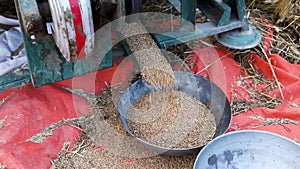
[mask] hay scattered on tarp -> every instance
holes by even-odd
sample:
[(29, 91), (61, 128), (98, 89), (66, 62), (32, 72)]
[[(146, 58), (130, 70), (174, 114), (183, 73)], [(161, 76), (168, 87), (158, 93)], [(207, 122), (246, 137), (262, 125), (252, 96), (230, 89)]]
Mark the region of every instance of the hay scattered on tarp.
[[(270, 125), (273, 124), (273, 125), (276, 124), (282, 125), (285, 124), (290, 124), (299, 125), (300, 127), (300, 122), (298, 121), (293, 120), (285, 118), (266, 118), (259, 116), (250, 116), (250, 118), (257, 120), (261, 120), (262, 122), (261, 124), (257, 125), (250, 126), (247, 128), (257, 128)], [(286, 130), (289, 131), (289, 129)]]
[[(277, 88), (279, 88), (278, 87), (274, 80), (267, 80), (264, 76), (264, 74), (259, 73), (254, 67), (251, 60), (246, 60), (244, 56), (243, 57), (244, 53), (240, 53), (236, 52), (236, 56), (239, 57), (241, 64), (242, 67), (246, 73), (238, 79), (238, 83), (240, 83), (240, 86), (244, 86), (245, 91), (247, 91), (250, 97), (249, 99), (240, 99), (240, 96), (236, 95), (237, 91), (232, 91), (232, 99), (231, 104), (232, 112), (234, 116), (245, 112), (258, 107), (264, 107), (272, 109), (276, 107), (278, 105), (282, 103), (282, 100), (273, 96), (271, 96), (267, 93), (269, 92)], [(261, 90), (259, 90), (259, 86), (263, 85), (267, 86), (269, 86)]]
[(60, 121), (56, 123), (54, 123), (50, 125), (44, 129), (40, 132), (27, 139), (26, 142), (32, 142), (41, 144), (42, 143), (50, 136), (52, 136), (54, 131), (55, 130), (59, 127), (63, 125), (70, 125), (76, 128), (80, 129), (80, 123), (89, 117), (91, 117), (93, 118), (93, 114), (87, 116), (79, 118), (74, 118)]
[(267, 33), (268, 27), (269, 26), (261, 22), (261, 19), (266, 20), (272, 24), (272, 28), (274, 29), (274, 33), (272, 41), (272, 48), (270, 49), (270, 53), (275, 53), (280, 55), (291, 63), (299, 64), (300, 60), (300, 0), (286, 0), (282, 1), (274, 0), (263, 1), (255, 0), (247, 0), (248, 8), (249, 22), (257, 28), (264, 37)]
[[(274, 14), (278, 23), (289, 23), (295, 19), (295, 18), (299, 18), (300, 14), (300, 1), (298, 0), (246, 0), (249, 10), (250, 9), (258, 8)], [(300, 23), (300, 21), (297, 22)], [(298, 24), (297, 24), (298, 26), (300, 25)]]

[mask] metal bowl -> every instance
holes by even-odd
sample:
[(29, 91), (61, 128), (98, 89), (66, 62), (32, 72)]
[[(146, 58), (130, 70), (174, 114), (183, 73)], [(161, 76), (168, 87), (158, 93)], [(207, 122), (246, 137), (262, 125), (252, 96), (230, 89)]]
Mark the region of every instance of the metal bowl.
[(300, 169), (300, 145), (293, 141), (289, 139), (276, 134), (269, 132), (261, 131), (257, 131), (243, 130), (245, 131), (240, 131), (228, 133), (216, 138), (204, 147), (198, 155), (194, 165), (194, 169)]
[[(214, 138), (225, 133), (230, 125), (231, 119), (231, 110), (230, 105), (225, 95), (220, 88), (205, 78), (199, 76), (191, 73), (183, 72), (178, 72), (174, 72), (176, 83), (174, 90), (182, 91), (194, 97), (199, 100), (210, 108), (212, 112), (215, 116), (216, 126), (216, 132)], [(120, 98), (118, 106), (118, 110), (120, 117), (122, 123), (129, 134), (134, 137), (140, 142), (158, 153), (166, 155), (184, 155), (194, 153), (198, 153), (203, 146), (198, 146), (190, 148), (171, 148), (161, 147), (147, 142), (140, 138), (137, 138), (130, 129), (128, 125), (127, 118), (128, 111), (131, 106), (135, 102), (140, 98), (145, 95), (151, 92), (158, 90), (162, 90), (162, 88), (156, 87), (152, 87), (144, 80), (140, 79), (127, 88)]]

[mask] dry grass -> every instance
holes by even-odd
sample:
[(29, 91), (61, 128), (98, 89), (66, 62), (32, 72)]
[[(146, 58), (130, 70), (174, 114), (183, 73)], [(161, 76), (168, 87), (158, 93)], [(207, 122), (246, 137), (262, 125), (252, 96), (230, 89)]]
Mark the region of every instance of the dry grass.
[(11, 93), (7, 96), (0, 100), (0, 106), (4, 104), (8, 98), (16, 93), (18, 91), (15, 91)]
[[(247, 60), (244, 58), (241, 59), (241, 63), (243, 66), (244, 72), (245, 74), (239, 78), (237, 82), (242, 87), (243, 85), (244, 90), (249, 94), (250, 98), (248, 99), (245, 98), (243, 99), (240, 98), (244, 96), (238, 95), (238, 91), (232, 91), (232, 99), (231, 104), (232, 112), (234, 116), (245, 112), (254, 108), (260, 107), (264, 107), (272, 109), (276, 107), (279, 104), (283, 101), (275, 97), (269, 95), (268, 92), (272, 91), (278, 87), (275, 81), (266, 79), (263, 74), (259, 73), (254, 67), (251, 60)], [(262, 89), (261, 90), (259, 86), (263, 86), (262, 85), (266, 86)], [(238, 55), (238, 53), (235, 54)]]
[(71, 168), (69, 167), (74, 168), (74, 163), (72, 160), (72, 159), (77, 157), (80, 158), (84, 158), (84, 156), (80, 154), (86, 149), (89, 147), (94, 147), (94, 146), (90, 139), (88, 138), (84, 135), (79, 139), (81, 140), (77, 140), (76, 145), (72, 148), (70, 150), (70, 147), (69, 142), (65, 142), (65, 143), (57, 158), (53, 161), (52, 160), (52, 164), (51, 169), (56, 169)]
[(297, 18), (299, 18), (300, 14), (300, 1), (298, 0), (246, 0), (249, 9), (253, 9), (256, 8), (261, 9), (270, 13), (274, 14), (274, 15), (276, 19), (276, 23), (281, 23), (288, 24), (293, 23), (289, 26), (292, 26), (297, 29), (299, 26), (300, 21), (293, 21)]
[[(279, 125), (288, 124), (292, 124), (300, 126), (300, 122), (298, 121), (285, 118), (264, 118), (260, 116), (251, 116), (250, 118), (257, 120), (261, 120), (262, 122), (261, 124), (253, 126), (249, 126), (248, 128), (253, 128), (251, 129), (255, 128), (262, 127), (270, 125), (275, 125), (275, 124)], [(290, 129), (286, 128), (284, 128), (288, 131), (286, 132), (290, 132)]]
[[(234, 116), (236, 115), (258, 107), (264, 107), (273, 109), (279, 104), (281, 104), (284, 99), (283, 94), (280, 99), (269, 95), (268, 96), (268, 92), (275, 89), (281, 89), (281, 86), (277, 79), (276, 75), (273, 71), (273, 76), (274, 80), (269, 80), (265, 79), (264, 75), (259, 73), (254, 67), (251, 60), (244, 59), (251, 53), (257, 53), (261, 58), (265, 59), (269, 64), (272, 71), (272, 67), (273, 68), (268, 57), (266, 56), (266, 52), (278, 54), (287, 60), (291, 63), (295, 64), (299, 64), (300, 60), (300, 38), (291, 27), (283, 27), (284, 25), (277, 22), (274, 11), (278, 1), (267, 1), (270, 3), (264, 3), (264, 1), (255, 1), (251, 0), (248, 11), (249, 18), (249, 22), (254, 25), (264, 38), (271, 40), (270, 49), (267, 51), (264, 50), (264, 46), (263, 42), (258, 46), (254, 48), (246, 50), (232, 50), (235, 55), (237, 60), (241, 65), (244, 69), (245, 74), (239, 79), (239, 83), (241, 83), (250, 96), (250, 101), (243, 99), (236, 99), (241, 97), (236, 95), (236, 91), (232, 91), (233, 95), (233, 99), (231, 104)], [(257, 90), (259, 85), (264, 85), (269, 87), (262, 90)], [(275, 31), (272, 37), (269, 36), (270, 30)], [(256, 8), (262, 8), (265, 10), (258, 9)], [(270, 24), (266, 24), (268, 21)], [(248, 83), (250, 79), (251, 83)]]
[[(271, 46), (270, 53), (275, 53), (280, 55), (292, 63), (298, 64), (300, 61), (300, 1), (289, 0), (279, 1), (258, 1), (252, 0), (248, 2), (248, 8), (249, 22), (257, 28), (264, 37), (268, 34), (268, 29), (274, 29), (274, 34), (272, 38), (272, 42)], [(264, 24), (261, 20), (263, 19), (271, 23), (270, 25)]]
[(286, 25), (285, 29), (290, 27), (291, 28), (293, 29), (298, 36), (300, 36), (300, 1), (298, 0), (282, 0), (277, 3), (276, 8), (274, 12), (279, 19), (278, 18), (277, 23), (282, 23)]

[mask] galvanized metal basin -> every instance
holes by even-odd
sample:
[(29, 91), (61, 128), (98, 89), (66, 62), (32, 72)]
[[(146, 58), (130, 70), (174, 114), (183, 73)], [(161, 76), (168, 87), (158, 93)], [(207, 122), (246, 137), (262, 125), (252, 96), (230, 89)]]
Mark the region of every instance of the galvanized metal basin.
[[(199, 76), (191, 73), (181, 72), (174, 72), (176, 83), (174, 90), (182, 91), (194, 97), (199, 100), (203, 103), (207, 105), (215, 116), (216, 126), (217, 126), (214, 138), (226, 132), (230, 124), (231, 120), (231, 112), (230, 105), (225, 95), (220, 88), (205, 78)], [(184, 155), (194, 153), (198, 153), (203, 146), (198, 146), (190, 148), (169, 148), (157, 146), (136, 137), (131, 130), (128, 125), (127, 116), (129, 108), (131, 107), (133, 103), (143, 96), (149, 93), (157, 90), (161, 90), (161, 88), (155, 88), (148, 85), (146, 81), (142, 80), (138, 80), (129, 87), (125, 91), (121, 97), (118, 106), (118, 111), (120, 115), (120, 118), (125, 128), (130, 135), (134, 137), (140, 142), (155, 151), (162, 154), (169, 155)]]
[(300, 145), (293, 141), (289, 139), (273, 133), (269, 132), (261, 131), (245, 130), (243, 131), (239, 131), (226, 134), (216, 138), (204, 147), (198, 155), (194, 165), (194, 169), (300, 169)]

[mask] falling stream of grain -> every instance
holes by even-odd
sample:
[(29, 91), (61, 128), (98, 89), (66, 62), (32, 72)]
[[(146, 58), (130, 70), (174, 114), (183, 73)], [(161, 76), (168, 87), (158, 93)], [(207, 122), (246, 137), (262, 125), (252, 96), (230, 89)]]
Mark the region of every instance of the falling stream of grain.
[(123, 36), (127, 37), (126, 40), (129, 47), (133, 54), (136, 58), (141, 70), (141, 74), (145, 80), (149, 82), (150, 84), (154, 86), (171, 87), (175, 84), (175, 80), (172, 68), (151, 36), (146, 29), (141, 23), (137, 22), (133, 22), (125, 25), (122, 31)]

